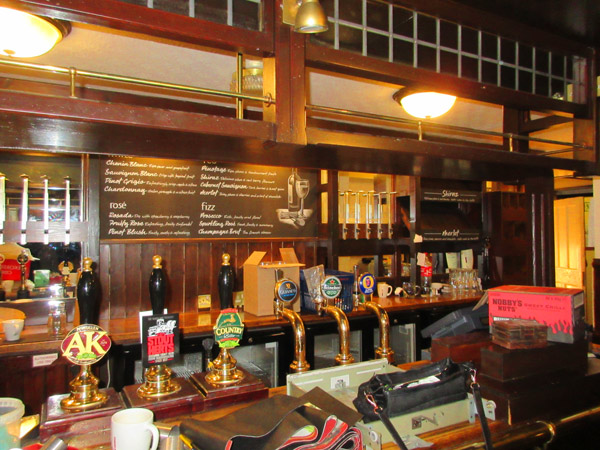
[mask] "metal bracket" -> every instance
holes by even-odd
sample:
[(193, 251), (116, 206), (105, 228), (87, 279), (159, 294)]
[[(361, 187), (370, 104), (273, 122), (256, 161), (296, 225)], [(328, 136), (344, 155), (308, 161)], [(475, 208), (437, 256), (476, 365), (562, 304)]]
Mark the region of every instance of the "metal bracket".
[(416, 416), (412, 418), (411, 419), (412, 429), (422, 428), (421, 427), (424, 421), (427, 421), (437, 426), (438, 424), (435, 412), (431, 418), (430, 418), (423, 415)]
[[(488, 420), (496, 420), (495, 409), (496, 411), (496, 403), (491, 400), (482, 399), (483, 407), (485, 415)], [(468, 394), (469, 406), (469, 422), (474, 423), (476, 418), (477, 413), (477, 409), (472, 394)]]

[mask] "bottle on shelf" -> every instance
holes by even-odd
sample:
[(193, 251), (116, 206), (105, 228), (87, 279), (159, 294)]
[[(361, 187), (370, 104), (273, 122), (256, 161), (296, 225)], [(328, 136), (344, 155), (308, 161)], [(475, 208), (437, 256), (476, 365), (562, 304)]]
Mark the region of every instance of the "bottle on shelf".
[(427, 296), (431, 294), (432, 274), (433, 270), (432, 269), (432, 257), (431, 253), (425, 253), (425, 264), (421, 266), (421, 277), (422, 291), (422, 295)]
[(359, 286), (360, 270), (358, 265), (354, 265), (353, 268), (354, 276), (354, 280), (352, 290), (352, 298), (354, 307), (357, 308), (360, 304), (362, 300), (362, 294)]

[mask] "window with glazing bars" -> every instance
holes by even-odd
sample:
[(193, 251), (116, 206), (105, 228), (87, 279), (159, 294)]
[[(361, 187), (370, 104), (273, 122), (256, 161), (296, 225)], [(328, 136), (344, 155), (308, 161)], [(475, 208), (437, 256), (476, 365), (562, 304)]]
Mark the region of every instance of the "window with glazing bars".
[(502, 87), (559, 99), (570, 100), (570, 89), (577, 81), (577, 71), (583, 67), (585, 58), (560, 54), (505, 38), (384, 2), (371, 0), (320, 0), (331, 24), (327, 32), (314, 35), (312, 39), (338, 49), (361, 53), (365, 56), (384, 59), (390, 62), (409, 65), (415, 68), (424, 69)]
[(218, 23), (256, 31), (262, 31), (262, 11), (261, 0), (120, 0), (128, 3), (196, 18)]

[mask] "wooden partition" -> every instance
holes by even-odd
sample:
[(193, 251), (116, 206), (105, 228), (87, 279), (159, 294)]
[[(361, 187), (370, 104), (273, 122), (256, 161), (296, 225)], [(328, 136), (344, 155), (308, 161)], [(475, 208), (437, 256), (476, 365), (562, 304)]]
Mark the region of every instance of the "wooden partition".
[(101, 298), (100, 319), (122, 318), (137, 316), (139, 311), (151, 309), (149, 295), (148, 282), (152, 266), (152, 255), (160, 255), (163, 259), (163, 268), (167, 276), (166, 306), (170, 312), (190, 312), (197, 311), (197, 296), (203, 294), (211, 294), (213, 311), (219, 308), (219, 302), (217, 280), (222, 254), (226, 252), (231, 255), (231, 261), (236, 270), (236, 291), (243, 290), (243, 263), (253, 251), (266, 251), (264, 261), (276, 261), (281, 260), (278, 248), (293, 247), (300, 262), (309, 267), (315, 265), (317, 260), (317, 239), (305, 240), (233, 241), (207, 241), (150, 243), (146, 242), (134, 243), (100, 244), (99, 274), (102, 293)]

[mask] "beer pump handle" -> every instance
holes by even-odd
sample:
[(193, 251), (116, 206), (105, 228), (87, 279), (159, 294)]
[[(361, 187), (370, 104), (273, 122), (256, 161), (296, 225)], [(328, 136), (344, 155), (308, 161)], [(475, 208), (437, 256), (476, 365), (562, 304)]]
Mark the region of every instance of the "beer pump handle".
[(92, 258), (83, 258), (83, 265), (76, 289), (80, 318), (80, 324), (95, 324), (95, 316), (98, 293), (98, 284), (92, 270)]
[(235, 272), (232, 265), (230, 263), (230, 256), (227, 252), (222, 255), (222, 263), (218, 277), (218, 286), (221, 310), (233, 307), (233, 292), (235, 281)]
[(150, 298), (152, 307), (152, 311), (154, 315), (160, 314), (164, 313), (166, 283), (165, 276), (162, 267), (162, 257), (156, 254), (153, 258), (153, 266), (149, 281)]

